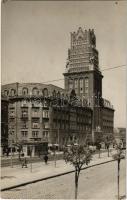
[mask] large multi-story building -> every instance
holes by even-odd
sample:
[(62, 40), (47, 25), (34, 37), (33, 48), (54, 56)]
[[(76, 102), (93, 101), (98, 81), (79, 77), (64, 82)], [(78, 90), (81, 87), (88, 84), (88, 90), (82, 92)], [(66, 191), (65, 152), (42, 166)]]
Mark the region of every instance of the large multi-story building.
[(9, 136), (9, 140), (11, 144), (22, 144), (24, 150), (29, 156), (30, 152), (30, 146), (33, 145), (33, 154), (36, 154), (38, 150), (37, 145), (43, 142), (48, 142), (50, 147), (51, 146), (56, 143), (61, 149), (62, 146), (71, 142), (84, 142), (86, 138), (88, 142), (91, 138), (92, 122), (92, 112), (91, 108), (84, 107), (71, 105), (72, 99), (70, 102), (68, 96), (66, 95), (65, 90), (56, 86), (52, 85), (47, 85), (39, 83), (14, 83), (12, 84), (2, 85), (2, 95), (6, 96), (9, 100), (8, 113), (8, 121), (9, 125), (8, 128)]
[[(8, 129), (9, 133), (9, 137), (13, 143), (20, 143), (24, 145), (24, 149), (29, 153), (29, 144), (38, 144), (42, 142), (47, 141), (49, 145), (58, 144), (61, 149), (63, 145), (73, 142), (78, 143), (92, 142), (96, 142), (100, 138), (101, 140), (113, 133), (114, 117), (114, 110), (110, 102), (102, 98), (102, 80), (103, 76), (99, 67), (99, 63), (98, 52), (96, 48), (96, 37), (93, 30), (87, 30), (83, 31), (80, 27), (77, 32), (71, 33), (71, 46), (68, 52), (68, 56), (66, 70), (64, 74), (65, 82), (65, 89), (53, 85), (49, 85), (38, 83), (16, 83), (4, 85), (2, 87), (2, 95), (9, 99), (8, 116), (9, 124)], [(34, 148), (35, 154), (36, 152), (36, 148)]]
[(71, 94), (69, 93), (74, 89), (77, 95), (82, 102), (87, 102), (87, 106), (91, 107), (93, 111), (93, 141), (97, 139), (98, 135), (100, 137), (105, 136), (113, 133), (114, 114), (114, 110), (113, 107), (109, 101), (103, 99), (102, 94), (102, 80), (103, 76), (100, 70), (99, 65), (98, 51), (96, 48), (96, 37), (93, 29), (91, 30), (84, 30), (80, 27), (77, 32), (75, 32), (71, 33), (71, 45), (68, 51), (68, 55), (65, 73), (64, 72), (65, 82), (65, 90), (67, 94)]

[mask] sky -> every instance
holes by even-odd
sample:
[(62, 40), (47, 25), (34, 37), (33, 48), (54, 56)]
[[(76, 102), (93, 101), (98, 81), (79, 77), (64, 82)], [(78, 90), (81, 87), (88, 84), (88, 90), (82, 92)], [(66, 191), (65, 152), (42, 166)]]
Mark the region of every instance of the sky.
[[(1, 53), (2, 61), (2, 65), (1, 69), (2, 73), (1, 79), (3, 84), (15, 82), (46, 82), (51, 80), (62, 79), (65, 68), (68, 49), (70, 46), (70, 32), (77, 31), (78, 27), (82, 27), (84, 29), (94, 29), (96, 36), (96, 46), (99, 52), (99, 64), (101, 70), (112, 67), (127, 64), (127, 48), (126, 44), (127, 28), (126, 24), (127, 18), (127, 1), (118, 1), (117, 3), (114, 1), (41, 1), (11, 1), (9, 0), (2, 4), (1, 12), (2, 20), (1, 19), (2, 27), (1, 33), (2, 35), (2, 55)], [(126, 126), (126, 66), (114, 70), (102, 71), (103, 77), (103, 97), (111, 101), (115, 109), (115, 120), (114, 125), (118, 127), (122, 127)], [(64, 88), (64, 80), (53, 82), (51, 83)]]

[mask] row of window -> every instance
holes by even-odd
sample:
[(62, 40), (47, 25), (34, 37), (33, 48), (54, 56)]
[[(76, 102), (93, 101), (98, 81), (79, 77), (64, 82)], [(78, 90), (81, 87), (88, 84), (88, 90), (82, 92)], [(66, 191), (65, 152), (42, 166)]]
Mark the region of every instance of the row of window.
[[(31, 121), (31, 128), (34, 129), (40, 129), (40, 125), (41, 125), (39, 121)], [(21, 121), (20, 125), (21, 127), (21, 129), (28, 129), (28, 125), (29, 126), (27, 121)], [(15, 122), (14, 121), (10, 123), (12, 124), (9, 124), (9, 128), (11, 129), (15, 129)], [(43, 128), (47, 129), (48, 127), (49, 129), (49, 123), (47, 122), (43, 122), (42, 126), (43, 124)]]
[(73, 67), (68, 70), (70, 72), (77, 72), (88, 71), (90, 68), (87, 66), (81, 66), (83, 65), (79, 66), (81, 65), (77, 66), (78, 65), (74, 66), (70, 66)]
[[(92, 53), (84, 52), (82, 54), (72, 55), (74, 54), (70, 55), (70, 59), (68, 60), (72, 60), (72, 59), (76, 61), (83, 59), (89, 59), (92, 55)], [(85, 55), (84, 56), (84, 54), (85, 54)]]
[[(41, 91), (37, 88), (36, 87), (32, 89), (32, 91), (31, 95), (35, 96), (40, 95), (46, 96), (46, 98), (49, 94), (48, 90), (49, 89), (45, 88)], [(4, 95), (7, 96), (15, 96), (16, 94), (16, 90), (14, 89), (9, 90), (11, 91), (8, 90), (4, 90)], [(22, 95), (24, 95), (24, 96), (29, 94), (29, 89), (26, 87), (25, 86), (22, 90)], [(59, 91), (57, 93), (55, 89), (52, 93), (53, 97), (54, 96), (60, 97), (61, 95), (64, 96), (64, 93), (61, 94)]]
[[(24, 118), (28, 118), (28, 110), (29, 109), (25, 108), (21, 110), (21, 117)], [(40, 117), (39, 114), (39, 108), (37, 109), (32, 110), (31, 115), (31, 116), (37, 118), (35, 117)], [(43, 110), (42, 113), (42, 117), (45, 118), (49, 118), (49, 111), (45, 110)], [(14, 118), (15, 116), (15, 110), (14, 109), (9, 111), (9, 116), (10, 118)]]
[(69, 88), (71, 91), (74, 87), (76, 94), (78, 91), (78, 86), (80, 89), (80, 93), (83, 93), (83, 88), (86, 95), (87, 93), (88, 95), (89, 87), (89, 80), (87, 77), (84, 79), (74, 79), (74, 81), (72, 80), (69, 81)]
[(78, 44), (72, 46), (73, 51), (74, 50), (75, 50), (79, 49), (78, 50), (82, 49), (80, 50), (84, 49), (85, 46), (86, 48), (87, 43), (84, 45), (80, 44), (76, 45)]
[[(38, 137), (39, 135), (39, 131), (32, 131), (32, 137)], [(24, 137), (28, 137), (28, 131), (21, 131), (22, 136)], [(42, 135), (44, 137), (48, 137), (49, 135), (48, 131), (44, 131)]]
[(89, 60), (90, 56), (88, 55), (86, 56), (74, 57), (73, 55), (73, 58), (69, 61), (72, 63), (82, 62), (86, 60)]
[(92, 49), (88, 47), (84, 47), (77, 50), (76, 48), (75, 50), (73, 49), (70, 50), (69, 55), (72, 56), (77, 56), (78, 57), (80, 55), (90, 55), (92, 53)]

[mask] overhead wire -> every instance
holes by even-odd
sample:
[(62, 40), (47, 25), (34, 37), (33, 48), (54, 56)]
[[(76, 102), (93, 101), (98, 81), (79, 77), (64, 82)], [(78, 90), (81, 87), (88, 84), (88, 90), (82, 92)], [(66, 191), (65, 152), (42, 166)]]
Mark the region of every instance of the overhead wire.
[[(105, 71), (112, 70), (117, 68), (121, 68), (127, 66), (126, 64), (122, 64), (124, 65), (113, 66), (115, 67), (105, 68), (100, 71)], [(62, 78), (61, 79), (57, 79), (51, 80), (44, 82), (41, 83), (43, 84), (54, 82), (57, 82), (65, 79)], [(102, 67), (101, 66), (101, 68), (102, 68)]]

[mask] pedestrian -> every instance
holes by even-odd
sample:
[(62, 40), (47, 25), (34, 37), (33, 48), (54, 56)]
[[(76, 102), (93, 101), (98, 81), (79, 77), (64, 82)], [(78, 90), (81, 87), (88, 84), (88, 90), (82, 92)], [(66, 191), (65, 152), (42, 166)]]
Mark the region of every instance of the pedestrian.
[(25, 167), (27, 168), (27, 160), (25, 156), (22, 164), (22, 168)]
[(7, 148), (6, 154), (7, 158), (9, 156), (9, 152), (10, 152), (9, 148)]
[(48, 156), (46, 154), (44, 157), (45, 164), (47, 164), (48, 160)]

